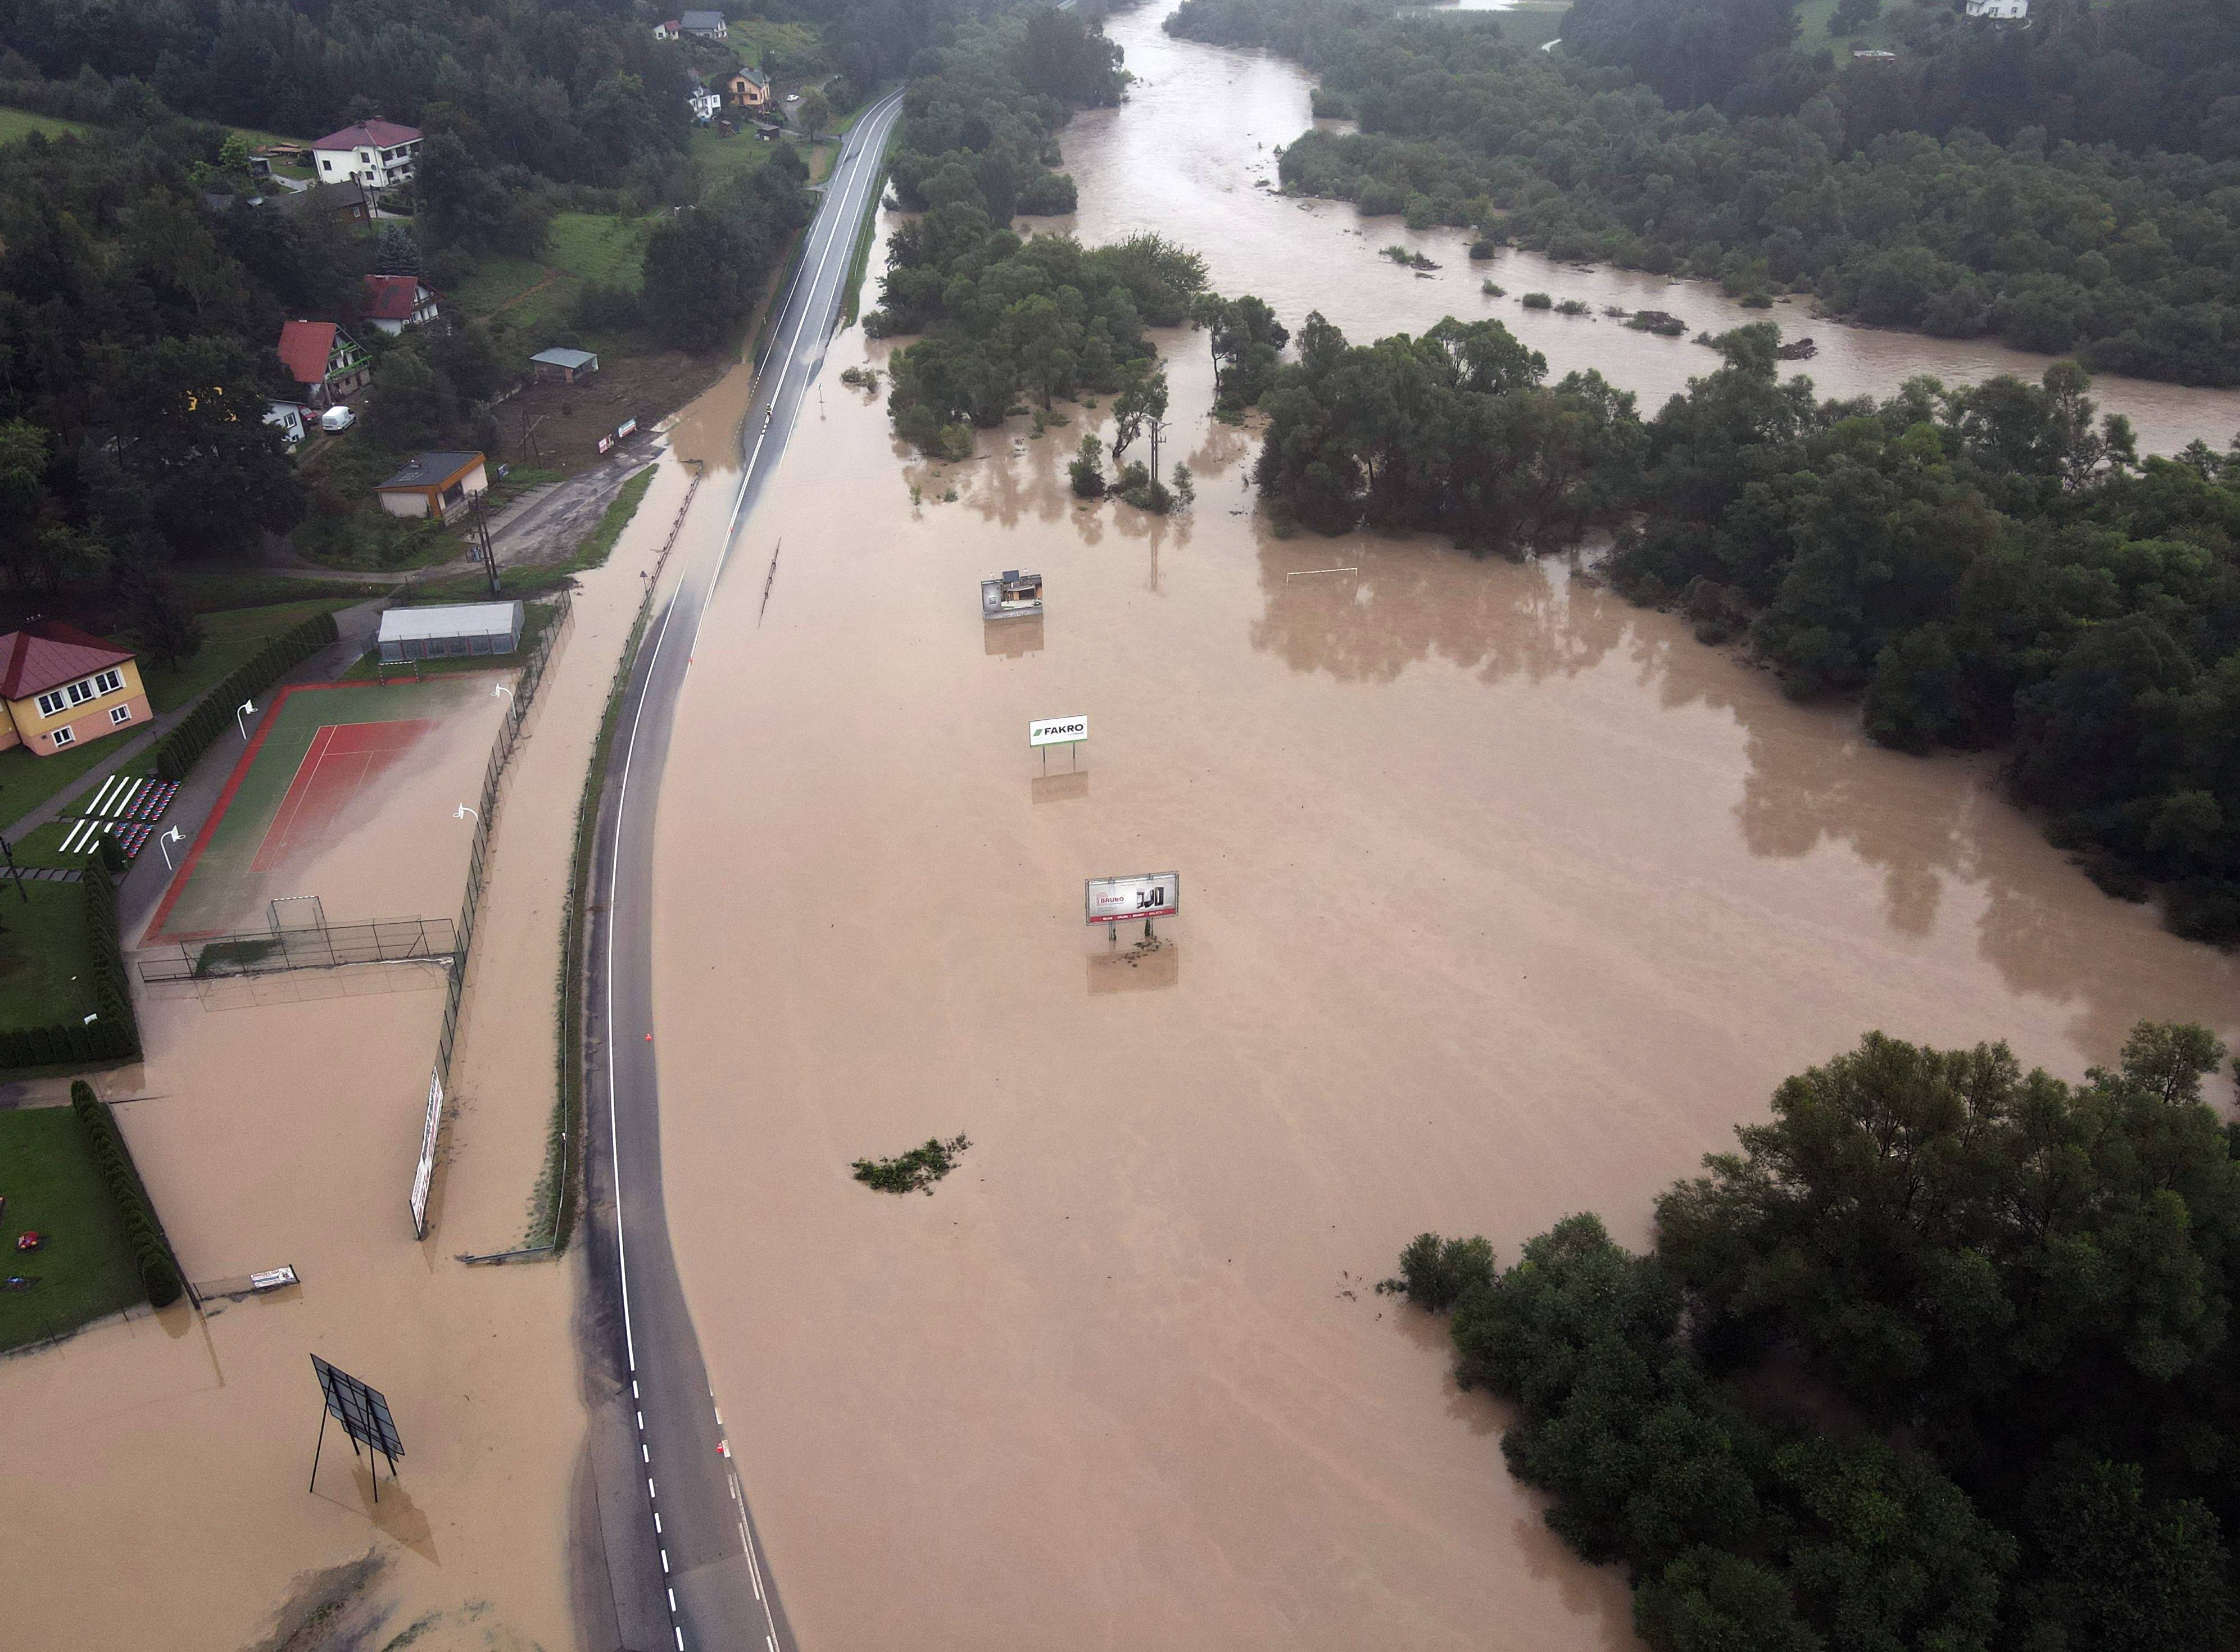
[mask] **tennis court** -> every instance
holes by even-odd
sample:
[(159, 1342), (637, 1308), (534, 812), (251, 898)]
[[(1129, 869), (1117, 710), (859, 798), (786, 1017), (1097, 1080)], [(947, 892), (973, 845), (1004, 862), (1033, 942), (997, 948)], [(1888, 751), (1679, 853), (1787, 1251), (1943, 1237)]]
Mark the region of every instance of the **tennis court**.
[(456, 803), (477, 796), (490, 742), (507, 704), (490, 674), (387, 684), (304, 684), (283, 690), (239, 757), (214, 809), (192, 844), (168, 846), (180, 869), (143, 937), (143, 944), (263, 929), (275, 897), (318, 895), (330, 921), (347, 922), (447, 914), (459, 898), (471, 825), (455, 817)]

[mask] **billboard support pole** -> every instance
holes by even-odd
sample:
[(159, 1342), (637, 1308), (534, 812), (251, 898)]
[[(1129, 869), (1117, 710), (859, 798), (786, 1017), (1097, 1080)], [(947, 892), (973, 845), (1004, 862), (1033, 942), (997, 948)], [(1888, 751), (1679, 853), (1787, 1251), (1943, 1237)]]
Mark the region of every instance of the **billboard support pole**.
[(315, 1489), (317, 1470), (323, 1444), (323, 1435), (329, 1415), (323, 1394), (322, 1400), (322, 1422), (316, 1445), (314, 1462), (310, 1484), (307, 1488), (307, 1492)]

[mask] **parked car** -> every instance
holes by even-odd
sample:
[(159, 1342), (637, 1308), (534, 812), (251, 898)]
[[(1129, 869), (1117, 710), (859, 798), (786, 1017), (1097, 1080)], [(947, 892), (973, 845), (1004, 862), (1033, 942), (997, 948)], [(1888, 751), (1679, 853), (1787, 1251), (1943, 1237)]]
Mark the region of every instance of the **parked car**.
[(787, 94), (783, 101), (790, 103), (800, 102), (800, 93)]
[(334, 432), (348, 430), (355, 422), (355, 411), (347, 405), (338, 405), (326, 410), (320, 416), (319, 422), (322, 430)]

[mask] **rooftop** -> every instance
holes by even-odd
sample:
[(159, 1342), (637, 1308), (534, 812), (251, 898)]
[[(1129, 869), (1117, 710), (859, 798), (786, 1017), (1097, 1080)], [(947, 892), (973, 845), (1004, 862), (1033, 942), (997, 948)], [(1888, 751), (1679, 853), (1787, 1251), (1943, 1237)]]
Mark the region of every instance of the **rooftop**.
[(298, 320), (283, 323), (276, 350), (293, 377), (303, 385), (318, 385), (325, 380), (337, 330), (334, 323)]
[(436, 451), (418, 454), (391, 476), (377, 485), (377, 491), (396, 489), (422, 489), (445, 485), (463, 472), (485, 461), (485, 456), (478, 451)]
[(530, 357), (530, 361), (570, 369), (577, 368), (596, 362), (597, 356), (594, 352), (572, 348), (555, 347), (537, 353)]
[(683, 29), (693, 31), (714, 30), (724, 27), (724, 14), (718, 10), (685, 10), (681, 15), (680, 22)]
[(21, 629), (0, 635), (0, 698), (20, 699), (46, 691), (134, 657), (130, 650), (117, 649), (99, 638), (62, 622), (35, 620)]
[(391, 608), (382, 614), (377, 640), (383, 642), (419, 639), (441, 636), (512, 634), (520, 629), (523, 603), (516, 602)]
[(421, 130), (380, 119), (359, 122), (317, 139), (311, 147), (320, 150), (354, 150), (360, 147), (389, 148), (421, 139)]
[(412, 275), (368, 275), (363, 277), (363, 294), (361, 310), (367, 318), (403, 323), (412, 320), (422, 284), (419, 277)]

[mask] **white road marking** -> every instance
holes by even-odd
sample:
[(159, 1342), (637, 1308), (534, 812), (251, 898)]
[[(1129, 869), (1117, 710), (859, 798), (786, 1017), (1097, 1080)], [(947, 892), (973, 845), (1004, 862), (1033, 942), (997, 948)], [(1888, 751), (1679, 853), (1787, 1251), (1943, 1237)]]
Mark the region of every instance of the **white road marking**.
[[(739, 493), (693, 629), (696, 642), (737, 534), (777, 401), (785, 387), (785, 377), (812, 304), (805, 304), (797, 316), (766, 407), (764, 425), (742, 470)], [(622, 1176), (618, 1140), (617, 1086), (613, 1038), (608, 1037), (606, 1055), (610, 1122), (610, 1161), (614, 1185), (612, 1197), (619, 1286), (624, 1327), (626, 1363), (631, 1375), (633, 1401), (639, 1398), (636, 1369), (634, 1329), (629, 1301), (625, 1233), (622, 1210)], [(624, 749), (615, 815), (616, 830), (610, 862), (610, 897), (620, 887), (620, 859), (627, 816), (627, 799), (637, 739), (676, 607), (674, 592), (656, 636)], [(839, 222), (854, 216), (853, 203), (864, 182), (877, 176), (877, 167), (863, 168), (843, 196), (843, 210), (828, 229), (825, 246), (810, 279), (810, 291), (813, 296), (840, 241)], [(605, 1020), (610, 1031), (614, 1024), (614, 923), (610, 919), (606, 946)], [(777, 1652), (774, 1622), (763, 1591), (751, 1541), (745, 1543), (757, 1597), (764, 1603), (769, 1652)], [(890, 108), (878, 117), (890, 130), (899, 111), (901, 93), (890, 94)], [(685, 1643), (681, 1626), (673, 1625), (677, 1648), (683, 1652)], [(857, 231), (851, 222), (846, 241), (852, 250)], [(648, 1475), (649, 1501), (656, 1500), (654, 1481)], [(650, 1450), (642, 1439), (642, 1460), (650, 1464)], [(798, 274), (795, 287), (790, 289), (779, 311), (797, 290)], [(665, 1574), (669, 1564), (664, 1548), (661, 1554)], [(882, 130), (880, 143), (883, 149), (888, 134)], [(744, 1505), (734, 1483), (734, 1495)]]

